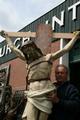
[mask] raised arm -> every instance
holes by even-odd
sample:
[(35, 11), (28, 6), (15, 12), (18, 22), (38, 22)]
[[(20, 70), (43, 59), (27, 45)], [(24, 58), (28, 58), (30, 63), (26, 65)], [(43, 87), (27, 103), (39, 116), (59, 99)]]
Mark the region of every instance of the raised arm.
[(73, 38), (71, 39), (69, 43), (67, 43), (67, 44), (63, 49), (58, 51), (54, 53), (53, 52), (50, 59), (53, 60), (54, 60), (62, 56), (70, 50), (73, 46), (77, 40), (80, 34), (80, 31), (79, 31), (75, 33)]
[(1, 36), (5, 37), (5, 39), (11, 49), (20, 59), (25, 60), (25, 56), (24, 55), (12, 42), (9, 36), (8, 36), (3, 30), (1, 34), (0, 32)]

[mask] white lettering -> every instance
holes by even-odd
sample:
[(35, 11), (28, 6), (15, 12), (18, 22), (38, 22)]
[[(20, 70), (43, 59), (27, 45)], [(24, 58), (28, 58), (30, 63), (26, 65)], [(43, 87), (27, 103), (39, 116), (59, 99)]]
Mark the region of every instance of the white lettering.
[(9, 46), (7, 44), (6, 49), (6, 50), (5, 54), (10, 54), (11, 52), (11, 50)]
[(19, 40), (20, 43), (20, 38), (16, 38), (18, 39), (15, 39), (14, 44), (17, 48), (21, 47), (20, 46), (20, 44), (19, 44), (16, 46), (16, 44)]
[(61, 26), (65, 25), (64, 24), (64, 11), (62, 11), (61, 14), (61, 20), (59, 19), (55, 16), (52, 17), (52, 28), (54, 31), (55, 26), (55, 22), (59, 24)]
[(23, 38), (22, 42), (22, 46), (26, 44), (27, 40), (30, 40), (30, 38)]
[(45, 24), (49, 24), (49, 20), (46, 20)]
[(5, 54), (6, 46), (3, 46), (3, 48), (0, 48), (0, 57), (3, 57)]
[[(5, 47), (5, 45), (1, 48), (0, 49), (0, 57), (2, 57), (11, 53), (12, 51), (8, 45), (8, 43)], [(18, 48), (22, 45), (18, 44), (16, 45), (17, 42), (20, 41), (20, 38), (19, 38), (15, 39), (15, 40), (13, 44)]]
[(75, 20), (76, 18), (76, 8), (80, 3), (80, 1), (78, 2), (73, 5), (69, 7), (68, 6), (68, 10), (71, 10), (71, 8), (73, 12), (72, 15), (72, 20)]

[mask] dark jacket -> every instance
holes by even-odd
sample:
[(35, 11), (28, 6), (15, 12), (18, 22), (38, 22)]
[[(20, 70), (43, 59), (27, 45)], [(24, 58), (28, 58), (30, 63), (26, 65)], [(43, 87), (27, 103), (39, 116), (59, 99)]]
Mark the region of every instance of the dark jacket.
[(52, 113), (49, 117), (49, 120), (80, 120), (80, 112), (79, 114), (80, 110), (79, 111), (80, 107), (80, 101), (79, 92), (74, 85), (70, 84), (70, 82), (66, 81), (65, 83), (58, 87), (57, 92), (57, 94), (60, 99), (59, 103), (54, 104), (53, 106)]

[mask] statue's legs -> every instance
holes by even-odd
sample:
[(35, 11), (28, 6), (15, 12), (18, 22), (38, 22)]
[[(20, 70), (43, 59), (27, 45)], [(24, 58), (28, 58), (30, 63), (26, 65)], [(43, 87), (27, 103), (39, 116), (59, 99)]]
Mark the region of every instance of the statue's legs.
[(48, 118), (48, 114), (41, 111), (40, 110), (39, 120), (47, 120)]
[(22, 120), (47, 120), (48, 116), (49, 115), (37, 109), (32, 103), (29, 102), (28, 101), (24, 111), (22, 118)]
[(37, 120), (38, 110), (39, 109), (35, 108), (33, 104), (27, 101), (27, 104), (24, 111), (23, 116), (22, 115), (23, 120)]

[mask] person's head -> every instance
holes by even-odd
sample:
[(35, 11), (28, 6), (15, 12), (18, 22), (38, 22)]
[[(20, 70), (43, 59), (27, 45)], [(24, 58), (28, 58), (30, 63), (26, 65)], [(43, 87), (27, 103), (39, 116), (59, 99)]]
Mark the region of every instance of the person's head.
[(55, 71), (55, 76), (57, 83), (61, 84), (66, 81), (67, 81), (68, 77), (68, 69), (65, 65), (61, 64), (60, 64), (56, 66)]
[(25, 56), (26, 59), (28, 64), (32, 62), (37, 59), (43, 55), (41, 51), (36, 45), (33, 40), (29, 39), (30, 40), (27, 40), (26, 44), (24, 44), (21, 48), (21, 50)]

